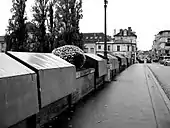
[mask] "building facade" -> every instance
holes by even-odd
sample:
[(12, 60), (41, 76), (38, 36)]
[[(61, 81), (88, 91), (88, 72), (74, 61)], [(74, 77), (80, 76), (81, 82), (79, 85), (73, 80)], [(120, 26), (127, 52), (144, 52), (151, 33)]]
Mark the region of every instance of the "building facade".
[[(96, 51), (104, 51), (104, 46), (105, 34), (103, 33), (83, 33), (83, 37), (84, 45), (85, 46), (84, 51), (88, 53), (94, 53), (94, 54), (98, 52)], [(111, 36), (107, 36), (107, 43), (111, 41), (112, 40)]]
[[(98, 53), (102, 52), (103, 54), (104, 50), (104, 42), (97, 42), (96, 45), (96, 52)], [(111, 40), (109, 41), (107, 41), (107, 51), (108, 53), (112, 53), (113, 49), (113, 43), (115, 43)]]
[[(127, 28), (129, 29), (120, 29), (120, 32), (116, 33), (115, 34), (112, 39), (110, 36), (107, 36), (107, 52), (110, 53), (117, 54), (121, 54), (130, 57), (134, 58), (134, 61), (136, 61), (136, 56), (137, 46), (137, 42), (136, 44), (137, 37), (134, 31), (133, 33), (131, 27)], [(100, 52), (104, 52), (104, 41), (105, 37), (104, 33), (84, 33), (83, 36), (84, 43), (85, 47), (84, 51), (89, 53), (93, 53), (95, 54)]]
[(132, 31), (131, 27), (128, 27), (128, 29), (120, 29), (120, 31), (116, 34), (114, 36), (113, 51), (111, 51), (115, 54), (121, 54), (126, 56), (131, 57), (135, 60), (133, 61), (136, 61), (137, 43), (137, 34), (136, 36), (135, 32)]
[(6, 44), (4, 36), (0, 36), (0, 52), (5, 52), (6, 50)]
[(153, 42), (152, 49), (152, 50), (154, 57), (158, 57), (168, 55), (170, 55), (170, 30), (163, 30), (165, 31), (160, 31), (156, 36), (155, 34), (155, 38)]

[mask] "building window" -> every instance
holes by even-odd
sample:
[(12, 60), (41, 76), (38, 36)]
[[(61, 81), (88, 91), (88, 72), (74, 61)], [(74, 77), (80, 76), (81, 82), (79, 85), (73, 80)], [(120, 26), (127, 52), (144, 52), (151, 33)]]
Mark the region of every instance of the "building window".
[(166, 55), (169, 54), (169, 50), (165, 50)]
[(165, 43), (165, 46), (170, 46), (170, 41), (169, 43)]
[(2, 41), (1, 46), (3, 49), (4, 47), (4, 43)]
[(170, 43), (170, 38), (167, 38), (167, 42)]
[(132, 46), (132, 51), (134, 51), (134, 46)]
[(88, 39), (88, 37), (85, 38)]
[(93, 37), (90, 37), (90, 39), (93, 39)]
[(117, 51), (120, 51), (120, 46), (117, 46)]
[(94, 53), (94, 48), (90, 48), (90, 52), (93, 53)]
[(84, 48), (84, 52), (87, 53), (88, 53), (88, 48)]
[(95, 36), (95, 40), (96, 39), (99, 37)]
[(108, 51), (110, 51), (110, 44), (108, 47)]
[(101, 35), (99, 38), (102, 39)]
[(127, 30), (124, 31), (124, 36), (127, 36)]
[(130, 48), (128, 44), (127, 46), (127, 51), (129, 51), (129, 47)]
[(98, 49), (101, 49), (101, 45), (100, 46), (99, 44)]
[(1, 44), (1, 48), (2, 52), (5, 51), (5, 43), (3, 41)]

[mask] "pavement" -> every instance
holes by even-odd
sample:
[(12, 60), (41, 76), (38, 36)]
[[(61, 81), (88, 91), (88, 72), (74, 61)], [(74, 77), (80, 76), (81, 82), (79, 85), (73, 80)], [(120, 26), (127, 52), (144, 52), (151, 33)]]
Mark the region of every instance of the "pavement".
[(59, 119), (55, 120), (48, 124), (48, 127), (73, 128), (170, 128), (170, 112), (168, 106), (169, 101), (165, 102), (163, 94), (160, 90), (158, 83), (155, 78), (153, 74), (146, 64), (134, 64), (125, 70), (117, 76), (113, 82), (104, 85), (104, 88), (91, 95), (84, 100), (79, 103), (74, 109), (62, 115)]

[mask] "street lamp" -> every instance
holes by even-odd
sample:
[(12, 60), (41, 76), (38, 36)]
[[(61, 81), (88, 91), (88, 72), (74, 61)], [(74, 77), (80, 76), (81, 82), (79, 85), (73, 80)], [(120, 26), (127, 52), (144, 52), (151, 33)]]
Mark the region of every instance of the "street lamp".
[(104, 27), (105, 35), (104, 48), (104, 56), (106, 59), (107, 61), (107, 32), (106, 34), (107, 28), (107, 27), (106, 23), (107, 25), (106, 20), (106, 10), (108, 2), (107, 0), (104, 0)]

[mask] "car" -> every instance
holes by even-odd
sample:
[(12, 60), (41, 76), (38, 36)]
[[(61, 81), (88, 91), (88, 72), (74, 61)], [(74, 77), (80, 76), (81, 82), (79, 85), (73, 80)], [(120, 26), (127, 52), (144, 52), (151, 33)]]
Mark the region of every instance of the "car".
[(147, 63), (151, 63), (151, 59), (149, 58), (147, 58), (146, 61)]
[(166, 59), (170, 59), (170, 56), (161, 56), (159, 59), (159, 63), (161, 64), (165, 64), (164, 63)]
[(166, 66), (170, 66), (170, 59), (166, 59), (164, 62), (165, 67)]
[(153, 62), (158, 62), (160, 60), (156, 59), (153, 59)]
[(138, 63), (144, 63), (144, 60), (142, 59), (137, 60), (140, 62)]
[(167, 59), (163, 59), (159, 61), (160, 64), (164, 64), (164, 61)]

